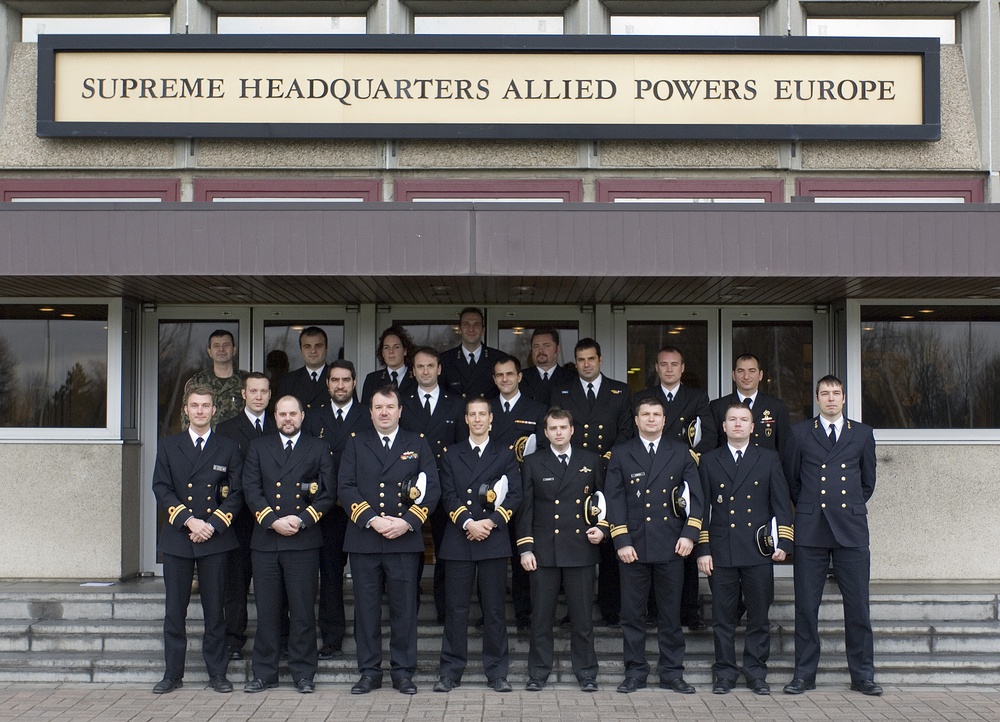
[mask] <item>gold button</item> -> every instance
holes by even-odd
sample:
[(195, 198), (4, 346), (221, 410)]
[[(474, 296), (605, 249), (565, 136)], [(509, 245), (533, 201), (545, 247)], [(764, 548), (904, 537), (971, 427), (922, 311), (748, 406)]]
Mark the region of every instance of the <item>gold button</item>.
[(557, 506), (560, 502), (560, 500), (556, 499), (554, 502)]
[(192, 488), (193, 485), (189, 483), (188, 486), (188, 488)]
[(584, 427), (584, 429), (589, 429), (589, 424), (585, 424)]
[(827, 468), (826, 467), (826, 464), (822, 464), (821, 467), (823, 469)]
[(734, 501), (735, 499), (735, 498), (731, 496), (729, 499), (730, 501)]
[(843, 503), (841, 507), (846, 509), (846, 503)]
[(577, 529), (576, 528), (575, 533), (579, 534), (581, 532), (579, 531), (581, 530)]
[(379, 494), (380, 498), (384, 498), (385, 496), (384, 492), (380, 492)]
[(747, 495), (747, 500), (751, 500), (751, 495)]
[(385, 485), (384, 483), (380, 483), (379, 487), (384, 489)]
[(209, 508), (210, 509), (206, 509), (206, 513), (211, 513), (211, 509)]
[(558, 534), (560, 530), (559, 529), (555, 529), (554, 532), (556, 534)]
[(846, 482), (846, 476), (844, 476), (843, 478), (842, 476), (842, 481)]
[(276, 498), (279, 499), (281, 498), (281, 495), (280, 494), (276, 494)]
[(841, 469), (842, 468), (846, 469), (846, 463), (842, 463), (841, 465)]
[(650, 522), (652, 518), (648, 517), (646, 519), (647, 522)]
[(473, 500), (467, 500), (467, 505), (469, 505), (471, 506), (473, 502), (471, 501)]
[(296, 499), (297, 499), (301, 498), (300, 494), (296, 494)]
[(824, 482), (826, 481), (826, 477), (824, 475), (822, 478), (821, 476), (821, 481)]
[(601, 424), (599, 424), (598, 427), (598, 429), (603, 429), (603, 425)]
[(280, 511), (281, 507), (280, 506), (276, 506), (275, 509), (276, 511)]
[(580, 519), (582, 515), (578, 514), (576, 516), (577, 519)]
[(748, 508), (747, 511), (748, 514), (752, 513), (752, 509)]
[(190, 496), (186, 499), (189, 501), (192, 501), (193, 499), (194, 498)]
[(719, 484), (720, 488), (725, 488), (725, 485), (723, 484)]
[(580, 504), (581, 502), (581, 500), (576, 498), (575, 503)]
[(735, 513), (735, 510), (731, 510), (730, 513), (732, 515), (736, 514)]
[(846, 489), (843, 489), (841, 493), (844, 495), (846, 495)]
[(472, 494), (472, 489), (467, 489), (467, 494)]
[(558, 520), (560, 515), (556, 514), (554, 515), (554, 519)]
[(826, 494), (826, 490), (824, 488), (822, 491), (821, 489), (821, 494), (825, 495)]
[(747, 525), (749, 527), (751, 527), (752, 526), (750, 522), (748, 522)]
[(276, 482), (276, 486), (279, 487), (281, 487), (281, 482)]
[(754, 481), (754, 485), (756, 486), (760, 484), (759, 483), (758, 481)]
[(647, 508), (650, 508), (652, 504), (648, 503), (646, 505)]
[(731, 523), (731, 528), (735, 528), (735, 523)]
[(822, 503), (821, 506), (821, 508), (826, 508), (826, 504), (824, 503)]

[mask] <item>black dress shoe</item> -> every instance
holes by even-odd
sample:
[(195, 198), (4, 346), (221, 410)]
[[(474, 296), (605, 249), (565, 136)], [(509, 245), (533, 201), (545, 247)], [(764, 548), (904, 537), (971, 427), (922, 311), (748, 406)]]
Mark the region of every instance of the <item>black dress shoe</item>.
[(367, 694), (376, 689), (381, 688), (382, 684), (381, 680), (364, 674), (355, 685), (351, 688), (351, 693), (355, 695)]
[(313, 681), (307, 678), (302, 678), (296, 682), (296, 690), (301, 694), (312, 694), (315, 690), (315, 685)]
[(713, 685), (712, 689), (712, 693), (717, 695), (728, 694), (733, 689), (734, 683), (727, 679), (717, 679)]
[(610, 615), (603, 617), (603, 621), (606, 626), (617, 628), (621, 626), (620, 616), (614, 615)]
[(209, 681), (209, 687), (219, 693), (231, 693), (233, 690), (233, 686), (230, 680), (229, 681), (225, 675), (217, 675), (211, 677)]
[(542, 690), (545, 686), (545, 682), (536, 678), (529, 678), (529, 679), (526, 685), (525, 690), (531, 692), (538, 692)]
[(342, 651), (341, 647), (330, 644), (324, 644), (318, 651), (318, 659), (323, 660), (330, 660), (342, 656)]
[(154, 694), (166, 694), (183, 687), (183, 683), (182, 679), (176, 679), (164, 677), (161, 681), (156, 684), (152, 690)]
[(241, 648), (231, 648), (228, 652), (228, 660), (243, 660), (244, 658), (243, 652)]
[(476, 629), (483, 629), (485, 625), (485, 619), (484, 617), (480, 617), (476, 620), (474, 625)]
[(559, 626), (562, 628), (571, 628), (571, 621), (568, 614), (559, 620)]
[(703, 619), (699, 618), (695, 618), (688, 621), (686, 625), (690, 631), (696, 632), (699, 631), (703, 631), (707, 629), (707, 624)]
[(519, 618), (516, 623), (517, 632), (523, 632), (530, 631), (530, 619), (523, 618)]
[(447, 693), (460, 686), (460, 682), (452, 679), (448, 677), (442, 676), (439, 680), (433, 687), (433, 692), (438, 692)]
[(595, 679), (590, 677), (585, 677), (580, 683), (580, 687), (581, 691), (588, 692), (598, 692), (598, 685)]
[(511, 692), (513, 689), (505, 677), (499, 677), (492, 680), (488, 681), (488, 686), (497, 692)]
[(667, 689), (682, 694), (695, 694), (695, 688), (689, 684), (682, 678), (677, 678), (669, 681), (661, 681), (659, 685), (661, 689)]
[(257, 677), (244, 685), (244, 693), (257, 693), (265, 691), (265, 690), (278, 687), (278, 682), (266, 682), (258, 678)]
[(851, 691), (858, 691), (865, 695), (872, 696), (881, 696), (883, 692), (882, 688), (872, 680), (862, 680), (864, 681), (852, 683), (850, 687)]
[(393, 688), (397, 690), (402, 694), (411, 695), (415, 695), (417, 692), (417, 687), (410, 678), (402, 678), (393, 681)]
[(771, 691), (770, 687), (764, 679), (757, 678), (749, 681), (747, 684), (748, 688), (751, 689), (754, 694), (761, 695), (770, 695)]
[(816, 688), (815, 681), (807, 681), (801, 678), (793, 678), (783, 689), (783, 693), (797, 695)]
[(636, 691), (639, 689), (644, 689), (647, 685), (645, 680), (641, 680), (637, 677), (627, 676), (617, 688), (617, 692), (622, 693), (631, 693)]

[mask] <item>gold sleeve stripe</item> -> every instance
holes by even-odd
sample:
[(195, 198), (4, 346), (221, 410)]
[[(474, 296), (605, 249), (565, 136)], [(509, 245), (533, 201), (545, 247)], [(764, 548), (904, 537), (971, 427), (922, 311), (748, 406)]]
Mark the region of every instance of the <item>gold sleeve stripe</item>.
[(509, 523), (512, 516), (513, 512), (504, 508), (502, 507), (497, 507), (497, 512), (504, 518), (505, 522)]
[(463, 505), (454, 511), (449, 514), (452, 523), (457, 524), (458, 522), (458, 518), (461, 516), (462, 512), (467, 511), (467, 507)]
[(699, 533), (698, 543), (701, 544), (709, 543), (710, 539), (708, 530), (701, 530)]
[(629, 533), (628, 532), (627, 526), (621, 525), (612, 528), (611, 533), (611, 537), (615, 538), (623, 534)]
[(256, 519), (259, 524), (261, 521), (264, 517), (273, 512), (272, 508), (268, 506), (262, 510), (256, 513)]
[(693, 450), (689, 450), (689, 452), (696, 464), (696, 466), (700, 466), (700, 454), (696, 452)]
[(315, 523), (318, 523), (322, 517), (322, 513), (321, 513), (316, 510), (310, 505), (306, 510), (310, 515), (313, 519)]
[(794, 541), (794, 532), (793, 527), (785, 526), (778, 526), (778, 537)]
[(227, 528), (231, 525), (233, 516), (231, 513), (223, 513), (221, 510), (217, 509), (212, 513), (225, 523)]
[(413, 505), (410, 509), (420, 520), (422, 524), (426, 523), (428, 516), (430, 510), (426, 507), (421, 507), (417, 505)]
[(351, 509), (351, 521), (356, 524), (360, 515), (371, 507), (370, 506), (367, 501), (363, 501), (363, 502), (352, 504)]
[(530, 537), (525, 537), (517, 539), (516, 545), (519, 546), (526, 544), (534, 544), (534, 538), (529, 536)]
[(690, 517), (687, 522), (687, 524), (699, 530), (703, 529), (702, 528), (702, 520), (694, 517)]
[(610, 528), (610, 523), (606, 520), (601, 520), (595, 525), (599, 528)]
[(168, 523), (172, 524), (179, 513), (187, 508), (182, 504), (177, 506), (171, 507), (168, 510)]

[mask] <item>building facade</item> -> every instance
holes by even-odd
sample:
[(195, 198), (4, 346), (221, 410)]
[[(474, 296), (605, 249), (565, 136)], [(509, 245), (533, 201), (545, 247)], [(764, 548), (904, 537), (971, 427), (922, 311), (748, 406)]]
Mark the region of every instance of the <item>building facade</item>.
[[(604, 346), (604, 371), (638, 389), (651, 382), (656, 349), (670, 343), (686, 353), (686, 381), (715, 397), (728, 393), (733, 356), (749, 349), (763, 360), (767, 393), (783, 397), (796, 420), (812, 416), (814, 381), (832, 371), (847, 380), (848, 415), (877, 427), (880, 482), (870, 506), (874, 579), (1000, 579), (1000, 562), (990, 550), (1000, 519), (987, 493), (1000, 455), (1000, 237), (996, 214), (1000, 75), (991, 71), (1000, 43), (998, 5), (984, 2), (898, 2), (611, 0), (299, 0), (283, 3), (231, 0), (135, 3), (27, 0), (3, 2), (0, 85), (0, 483), (6, 509), (24, 509), (0, 527), (0, 578), (113, 579), (156, 571), (156, 512), (150, 486), (156, 438), (179, 428), (184, 380), (211, 363), (205, 351), (210, 331), (225, 327), (237, 336), (239, 367), (276, 373), (301, 365), (296, 338), (303, 325), (320, 325), (330, 336), (330, 355), (354, 360), (361, 376), (375, 368), (379, 330), (403, 322), (420, 343), (453, 347), (459, 309), (474, 304), (486, 310), (487, 342), (526, 359), (531, 329), (544, 325), (560, 328), (564, 363), (577, 339), (592, 335)], [(462, 138), (45, 137), (38, 134), (39, 33), (90, 33), (97, 32), (193, 35), (283, 31), (387, 35), (497, 32), (580, 36), (704, 34), (819, 37), (855, 33), (933, 35), (940, 44), (940, 140), (828, 140), (608, 138)]]

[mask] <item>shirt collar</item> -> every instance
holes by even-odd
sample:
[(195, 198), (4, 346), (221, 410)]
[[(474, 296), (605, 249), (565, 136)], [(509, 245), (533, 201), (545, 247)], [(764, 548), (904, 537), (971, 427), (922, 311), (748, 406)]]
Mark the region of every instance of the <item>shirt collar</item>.
[(735, 461), (737, 451), (742, 451), (745, 456), (747, 450), (749, 446), (749, 437), (746, 444), (742, 447), (737, 447), (730, 443), (726, 443), (732, 456)]
[(265, 424), (266, 411), (262, 412), (260, 416), (256, 416), (249, 408), (250, 407), (244, 406), (244, 412), (249, 421), (250, 421), (251, 425), (255, 425), (258, 420), (259, 420), (262, 426)]
[(501, 409), (505, 403), (509, 403), (511, 410), (515, 406), (521, 397), (521, 392), (518, 390), (516, 394), (509, 400), (505, 398), (501, 395), (499, 398)]
[(658, 447), (660, 442), (662, 438), (662, 435), (654, 440), (648, 440), (640, 435), (638, 437), (644, 448), (648, 453), (650, 443), (653, 444), (654, 453), (658, 452)]
[[(196, 445), (199, 435), (189, 426), (188, 430), (190, 438), (191, 438), (192, 444)], [(203, 444), (207, 442), (212, 433), (211, 428), (205, 433), (200, 436), (204, 440)]]
[(668, 388), (661, 383), (660, 387), (665, 397), (669, 393), (673, 394), (673, 397), (676, 398), (680, 387), (682, 385), (679, 381), (678, 384), (672, 388)]
[(485, 450), (489, 442), (489, 438), (485, 441), (483, 443), (479, 444), (474, 443), (471, 437), (469, 437), (468, 441), (470, 449), (474, 449), (478, 446), (481, 454)]
[(481, 342), (475, 351), (470, 351), (463, 345), (461, 348), (462, 354), (465, 361), (468, 362), (469, 357), (470, 353), (474, 356), (477, 363), (478, 363), (481, 357), (483, 349), (482, 343)]
[(280, 433), (282, 447), (286, 447), (289, 440), (291, 440), (293, 449), (296, 446), (301, 435), (301, 431), (298, 432), (290, 437), (282, 433)]
[(737, 398), (740, 402), (744, 402), (748, 398), (752, 403), (756, 403), (756, 400), (759, 393), (759, 387), (753, 394), (749, 396), (745, 396), (742, 391), (736, 391)]
[(349, 399), (347, 403), (343, 406), (339, 406), (331, 399), (331, 410), (335, 417), (338, 409), (342, 410), (343, 416), (347, 416), (351, 409), (354, 403), (353, 398)]
[(592, 384), (594, 389), (595, 395), (599, 392), (603, 378), (603, 374), (599, 374), (593, 381), (586, 381), (580, 377), (579, 380), (582, 386), (584, 393), (588, 392), (588, 384)]
[(376, 430), (378, 434), (378, 436), (380, 443), (384, 444), (383, 438), (388, 435), (389, 439), (389, 443), (390, 447), (392, 447), (399, 430), (399, 425), (390, 433), (384, 433)]
[[(567, 464), (572, 456), (572, 446), (569, 446), (565, 452), (567, 459)], [(549, 446), (556, 459), (559, 460), (560, 453), (556, 451), (555, 447)]]

